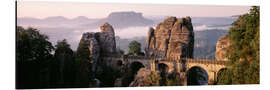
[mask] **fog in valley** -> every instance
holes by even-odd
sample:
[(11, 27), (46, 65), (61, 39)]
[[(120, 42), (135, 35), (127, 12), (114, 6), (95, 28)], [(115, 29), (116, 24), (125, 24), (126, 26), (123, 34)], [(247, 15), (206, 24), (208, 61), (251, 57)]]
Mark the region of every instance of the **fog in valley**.
[[(118, 12), (114, 13), (111, 13), (108, 17), (104, 18), (90, 18), (83, 16), (81, 16), (71, 19), (60, 16), (49, 17), (42, 19), (27, 17), (17, 18), (17, 25), (25, 28), (30, 27), (37, 28), (40, 32), (49, 36), (49, 42), (50, 40), (54, 46), (59, 40), (67, 39), (68, 43), (71, 44), (71, 47), (75, 52), (80, 40), (83, 33), (88, 32), (96, 32), (100, 31), (99, 26), (108, 21), (113, 27), (115, 32), (117, 48), (119, 48), (127, 53), (128, 51), (128, 45), (133, 39), (141, 43), (142, 47), (140, 48), (144, 51), (145, 42), (145, 38), (147, 34), (149, 27), (155, 28), (156, 25), (161, 22), (170, 16), (144, 16), (140, 13), (132, 12)], [(232, 22), (236, 20), (237, 17), (192, 17), (191, 15), (195, 37), (195, 44), (194, 57), (202, 58), (209, 58), (214, 59), (213, 55), (215, 50), (215, 45), (219, 37), (225, 35), (230, 26)], [(213, 53), (208, 57), (207, 55), (197, 55), (196, 52), (199, 54), (200, 50), (197, 49), (203, 47), (209, 47), (213, 49), (208, 52)], [(200, 56), (205, 56), (201, 57)]]

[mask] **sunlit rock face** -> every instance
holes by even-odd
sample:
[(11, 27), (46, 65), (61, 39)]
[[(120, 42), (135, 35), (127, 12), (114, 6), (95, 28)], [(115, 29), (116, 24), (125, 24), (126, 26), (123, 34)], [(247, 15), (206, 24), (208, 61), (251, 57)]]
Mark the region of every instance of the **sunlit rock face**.
[(146, 39), (146, 49), (145, 47), (146, 54), (147, 56), (156, 57), (176, 58), (193, 58), (194, 37), (193, 27), (191, 22), (191, 18), (190, 17), (180, 18), (173, 17), (169, 17), (162, 22), (156, 26), (155, 30), (152, 28), (149, 29), (148, 35)]
[(216, 55), (216, 60), (221, 61), (227, 61), (228, 59), (226, 54), (229, 47), (231, 45), (229, 35), (226, 35), (220, 38), (219, 39), (216, 45), (216, 52), (215, 57)]
[(89, 46), (90, 54), (91, 55), (97, 55), (98, 52), (100, 55), (104, 55), (111, 54), (115, 53), (116, 49), (115, 35), (113, 27), (108, 23), (104, 23), (104, 24), (100, 26), (100, 32), (95, 32), (97, 33), (91, 32), (87, 32), (83, 34), (82, 39), (84, 39), (88, 45)]

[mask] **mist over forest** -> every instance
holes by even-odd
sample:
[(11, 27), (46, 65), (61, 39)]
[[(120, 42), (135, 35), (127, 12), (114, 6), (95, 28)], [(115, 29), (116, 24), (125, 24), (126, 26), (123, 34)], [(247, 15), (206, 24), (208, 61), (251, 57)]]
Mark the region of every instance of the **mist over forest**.
[[(79, 16), (75, 18), (71, 19), (66, 18), (62, 16), (58, 16), (48, 17), (43, 19), (39, 19), (30, 17), (17, 18), (17, 25), (22, 26), (25, 28), (30, 27), (37, 28), (40, 32), (49, 36), (49, 40), (54, 46), (60, 40), (67, 39), (67, 41), (71, 46), (74, 51), (77, 49), (79, 42), (83, 33), (88, 32), (97, 32), (100, 30), (99, 27), (102, 23), (109, 22), (113, 27), (115, 32), (117, 49), (118, 47), (126, 53), (128, 52), (128, 44), (133, 40), (135, 40), (142, 44), (141, 50), (144, 51), (145, 43), (145, 38), (150, 27), (155, 28), (156, 25), (169, 16), (143, 16), (142, 13), (130, 12), (114, 12), (109, 15), (105, 18), (90, 18), (83, 16)], [(231, 25), (231, 23), (237, 19), (237, 17), (191, 17), (192, 19), (193, 27), (195, 35), (194, 52), (194, 58), (200, 58), (215, 59), (215, 46), (217, 41), (219, 37), (225, 35)]]

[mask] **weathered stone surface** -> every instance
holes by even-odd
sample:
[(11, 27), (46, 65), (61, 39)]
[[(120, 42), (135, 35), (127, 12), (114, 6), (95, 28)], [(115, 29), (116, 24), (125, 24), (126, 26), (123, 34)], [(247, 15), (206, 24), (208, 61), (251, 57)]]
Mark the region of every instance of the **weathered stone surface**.
[(184, 57), (191, 58), (193, 57), (194, 37), (193, 27), (191, 22), (191, 18), (189, 17), (183, 18), (169, 17), (159, 24), (157, 26), (155, 31), (153, 28), (150, 28), (148, 34), (148, 35), (146, 39), (146, 49), (145, 47), (146, 55), (148, 56), (174, 58), (182, 58)]
[(92, 61), (90, 62), (94, 63), (94, 68), (100, 56), (104, 55), (113, 54), (116, 52), (116, 49), (115, 36), (113, 27), (110, 24), (106, 23), (101, 26), (100, 27), (101, 31), (99, 32), (87, 32), (83, 34), (82, 39), (85, 41), (89, 48), (90, 54), (90, 56), (89, 56)]
[(220, 38), (219, 39), (216, 45), (216, 52), (215, 57), (216, 55), (216, 60), (221, 61), (227, 61), (228, 59), (226, 56), (227, 51), (230, 45), (231, 45), (229, 37), (229, 35), (226, 35)]
[(146, 68), (142, 68), (137, 72), (137, 76), (136, 74), (134, 81), (131, 82), (129, 86), (131, 87), (142, 86), (152, 86), (159, 85), (159, 83), (160, 77), (158, 72), (154, 72)]
[(100, 27), (101, 31), (102, 32), (87, 32), (83, 34), (82, 38), (86, 43), (88, 45), (90, 57), (90, 61), (93, 65), (92, 70), (93, 71), (95, 72), (97, 63), (101, 55), (112, 54), (116, 51), (116, 45), (115, 41), (114, 30), (112, 26), (110, 24), (106, 23)]
[[(96, 74), (93, 75), (100, 75), (98, 74), (103, 73), (102, 70), (103, 69), (99, 63), (100, 58), (101, 56), (115, 54), (116, 50), (115, 36), (113, 27), (110, 24), (106, 23), (100, 27), (101, 31), (99, 32), (87, 32), (83, 34), (82, 39), (83, 40), (85, 41), (88, 47), (89, 51), (89, 56), (90, 60), (89, 60), (92, 65), (91, 70), (91, 71)], [(92, 87), (97, 87), (99, 86), (101, 82), (97, 79), (90, 81), (89, 87), (94, 86)]]
[(100, 47), (98, 41), (96, 39), (96, 35), (98, 34), (91, 32), (92, 33), (86, 32), (88, 33), (84, 33), (82, 37), (82, 38), (86, 43), (88, 46), (90, 53), (89, 51), (90, 62), (93, 63), (92, 71), (95, 71), (96, 65), (96, 64), (98, 61), (100, 54)]
[[(110, 24), (106, 23), (104, 24), (100, 27), (101, 31), (99, 32), (95, 32), (97, 33), (91, 32), (92, 33), (88, 32), (83, 34), (82, 39), (84, 39), (89, 46), (90, 52), (90, 55), (92, 55), (91, 53), (99, 53), (100, 55), (111, 54), (115, 53), (116, 51), (116, 49), (115, 36), (113, 27)], [(100, 49), (98, 51), (100, 52), (96, 52), (95, 48), (96, 49)]]
[(112, 26), (106, 22), (106, 23), (101, 26), (100, 25), (101, 32), (96, 33), (98, 34), (97, 40), (99, 41), (99, 44), (101, 48), (101, 53), (104, 54), (111, 54), (116, 52), (116, 48), (115, 35), (114, 30)]

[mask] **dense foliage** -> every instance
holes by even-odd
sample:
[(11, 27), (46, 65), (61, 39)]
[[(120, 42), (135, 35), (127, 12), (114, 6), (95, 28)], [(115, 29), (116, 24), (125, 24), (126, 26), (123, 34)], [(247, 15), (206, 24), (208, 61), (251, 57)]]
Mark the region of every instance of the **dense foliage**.
[(74, 86), (75, 74), (76, 73), (74, 73), (76, 69), (75, 64), (75, 57), (74, 53), (70, 47), (70, 46), (67, 42), (65, 38), (64, 40), (60, 41), (57, 42), (57, 45), (55, 45), (56, 49), (55, 48), (54, 60), (52, 61), (51, 68), (51, 76), (52, 74), (51, 82), (52, 82), (51, 86), (54, 87), (72, 87)]
[(77, 75), (76, 79), (77, 79), (76, 81), (77, 87), (89, 87), (89, 82), (93, 79), (92, 76), (93, 78), (92, 74), (93, 76), (91, 69), (92, 66), (90, 60), (90, 56), (89, 58), (90, 53), (87, 42), (83, 39), (81, 39), (81, 40), (78, 47), (76, 55), (76, 65), (78, 69), (77, 70)]
[(143, 51), (142, 53), (141, 50), (141, 44), (138, 42), (134, 40), (135, 41), (131, 41), (128, 47), (129, 47), (129, 55), (144, 55)]
[(48, 41), (48, 37), (45, 35), (41, 34), (36, 30), (38, 29), (30, 28), (25, 29), (22, 27), (18, 26), (16, 29), (16, 88), (41, 88), (48, 87), (49, 81), (49, 74), (49, 66), (53, 56), (51, 53), (52, 52), (54, 48), (50, 42)]
[(231, 44), (231, 45), (227, 52), (227, 57), (228, 55), (229, 60), (227, 64), (228, 68), (228, 70), (224, 71), (219, 78), (219, 80), (218, 84), (259, 84), (260, 80), (260, 64), (259, 60), (260, 58), (260, 47), (259, 43), (260, 33), (260, 22), (259, 24), (260, 18), (260, 8), (256, 6), (253, 6), (250, 10), (250, 12), (246, 14), (240, 16), (237, 21), (234, 22), (232, 27), (230, 29), (229, 33)]

